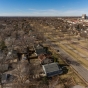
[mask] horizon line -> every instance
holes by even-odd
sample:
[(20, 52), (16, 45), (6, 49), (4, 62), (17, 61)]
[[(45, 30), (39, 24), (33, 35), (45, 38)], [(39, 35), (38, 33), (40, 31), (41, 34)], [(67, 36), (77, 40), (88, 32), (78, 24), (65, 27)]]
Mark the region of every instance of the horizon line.
[(82, 17), (80, 16), (0, 16), (1, 17)]

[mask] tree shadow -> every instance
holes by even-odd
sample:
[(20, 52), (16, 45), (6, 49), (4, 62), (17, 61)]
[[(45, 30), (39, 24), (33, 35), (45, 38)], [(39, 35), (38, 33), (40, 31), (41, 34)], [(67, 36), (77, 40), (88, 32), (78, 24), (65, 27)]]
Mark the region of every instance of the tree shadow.
[(59, 64), (60, 67), (66, 66), (70, 66), (67, 64)]
[(62, 68), (63, 72), (61, 75), (63, 75), (68, 73), (68, 71), (67, 67), (63, 66)]
[(76, 66), (80, 66), (80, 62), (79, 64), (78, 62), (67, 59), (65, 59), (68, 64), (71, 64)]
[(30, 59), (34, 59), (38, 57), (39, 56), (35, 56), (33, 57), (28, 58)]

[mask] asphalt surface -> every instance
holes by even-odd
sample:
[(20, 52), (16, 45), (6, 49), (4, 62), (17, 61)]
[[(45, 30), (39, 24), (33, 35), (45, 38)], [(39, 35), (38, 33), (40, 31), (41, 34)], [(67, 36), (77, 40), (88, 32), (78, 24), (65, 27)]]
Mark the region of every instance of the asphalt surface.
[(48, 41), (45, 42), (53, 48), (53, 49), (57, 51), (58, 49), (59, 51), (59, 52), (65, 61), (72, 66), (81, 77), (87, 82), (88, 82), (88, 70), (81, 65), (80, 63), (73, 59), (74, 58), (62, 49), (56, 44), (53, 44), (55, 43), (51, 41), (50, 40), (51, 39), (47, 39), (50, 41)]

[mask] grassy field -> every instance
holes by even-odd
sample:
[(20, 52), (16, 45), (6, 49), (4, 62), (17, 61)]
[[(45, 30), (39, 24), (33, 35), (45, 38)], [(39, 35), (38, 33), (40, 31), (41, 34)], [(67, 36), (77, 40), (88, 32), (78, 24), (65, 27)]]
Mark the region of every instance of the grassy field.
[(74, 49), (88, 57), (88, 53), (85, 49), (84, 51), (83, 48), (79, 47), (79, 44), (78, 46), (71, 44), (69, 45), (74, 48)]
[(76, 60), (85, 67), (88, 68), (88, 64), (87, 60), (83, 58), (76, 53), (64, 46), (65, 45), (59, 44), (59, 46), (63, 49), (70, 55), (73, 57), (74, 57), (75, 61)]

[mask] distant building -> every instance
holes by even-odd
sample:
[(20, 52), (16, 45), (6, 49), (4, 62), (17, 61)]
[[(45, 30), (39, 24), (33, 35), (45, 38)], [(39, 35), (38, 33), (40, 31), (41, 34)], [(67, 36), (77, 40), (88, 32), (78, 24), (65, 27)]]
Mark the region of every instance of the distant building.
[(82, 14), (82, 19), (86, 19), (86, 14)]

